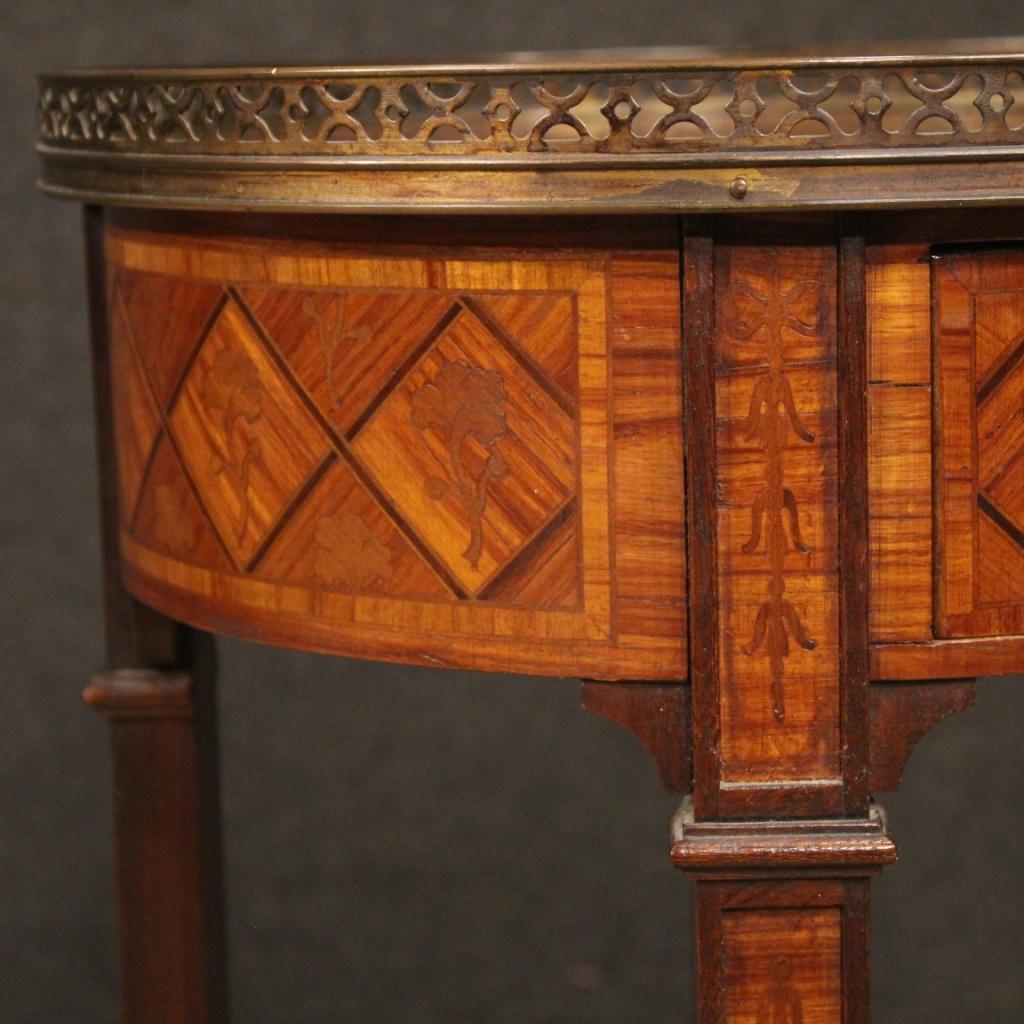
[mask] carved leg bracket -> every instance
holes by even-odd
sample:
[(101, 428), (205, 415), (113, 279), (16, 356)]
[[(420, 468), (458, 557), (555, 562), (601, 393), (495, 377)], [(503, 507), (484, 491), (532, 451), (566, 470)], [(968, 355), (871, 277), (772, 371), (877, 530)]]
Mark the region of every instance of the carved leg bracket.
[(971, 707), (976, 697), (976, 685), (973, 679), (909, 682), (876, 682), (871, 684), (870, 703), (870, 778), (873, 792), (890, 792), (899, 788), (906, 764), (915, 746), (928, 732), (942, 721)]
[(654, 760), (663, 787), (670, 792), (689, 793), (691, 786), (692, 768), (690, 752), (690, 687), (684, 683), (615, 683), (584, 681), (581, 690), (581, 702), (584, 709), (626, 729), (645, 747)]

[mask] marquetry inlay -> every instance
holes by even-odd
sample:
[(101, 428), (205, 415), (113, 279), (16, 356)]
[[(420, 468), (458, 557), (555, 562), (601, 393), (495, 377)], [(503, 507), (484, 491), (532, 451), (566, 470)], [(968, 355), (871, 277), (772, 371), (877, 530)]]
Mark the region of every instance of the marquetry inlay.
[(697, 896), (700, 951), (698, 959), (702, 1020), (735, 1024), (833, 1024), (847, 1020), (866, 1023), (867, 1015), (847, 1010), (849, 985), (861, 982), (855, 958), (862, 947), (868, 888), (865, 879), (843, 878), (828, 873), (816, 879), (788, 878), (771, 870), (759, 873), (734, 870), (718, 878), (706, 873), (699, 882)]
[(763, 293), (747, 280), (735, 280), (731, 299), (733, 318), (726, 323), (726, 333), (734, 340), (760, 349), (768, 364), (751, 390), (749, 410), (744, 425), (744, 438), (758, 444), (763, 452), (763, 485), (751, 504), (751, 534), (740, 550), (748, 556), (763, 549), (770, 566), (766, 600), (758, 608), (753, 633), (744, 650), (749, 655), (763, 653), (769, 660), (772, 683), (773, 715), (780, 721), (785, 720), (784, 672), (791, 639), (806, 651), (814, 651), (817, 642), (808, 635), (797, 610), (785, 596), (786, 582), (785, 557), (788, 550), (811, 554), (800, 532), (800, 512), (793, 490), (785, 485), (785, 453), (790, 433), (805, 444), (814, 444), (816, 436), (804, 426), (797, 408), (785, 360), (786, 333), (812, 338), (819, 332), (821, 315), (818, 305), (820, 282), (803, 279), (785, 289), (781, 281), (778, 250), (768, 249), (765, 255), (768, 266)]
[(84, 696), (113, 719), (125, 1021), (224, 1019), (213, 676), (207, 632), (372, 661), (584, 679), (584, 706), (625, 727), (652, 753), (665, 786), (686, 796), (673, 822), (672, 862), (694, 878), (698, 1009), (700, 1024), (869, 1024), (869, 882), (897, 853), (872, 794), (896, 789), (913, 745), (936, 724), (972, 703), (975, 676), (1013, 672), (1024, 656), (1024, 61), (1017, 39), (963, 45), (786, 54), (671, 49), (542, 56), (474, 65), (66, 70), (40, 75), (37, 112), (40, 187), (87, 203), (90, 319), (99, 449), (108, 666)]
[[(520, 256), (447, 262), (385, 253), (373, 260), (294, 242), (270, 255), (239, 246), (113, 230), (107, 240), (124, 551), (135, 585), (150, 601), (184, 594), (213, 615), (257, 616), (262, 636), (301, 633), (310, 646), (360, 651), (391, 629), (406, 638), (409, 658), (492, 662), (535, 643), (538, 670), (654, 677), (682, 675), (684, 653), (677, 255), (568, 253), (554, 260)], [(658, 459), (666, 464), (660, 494), (643, 494), (634, 483)], [(665, 550), (654, 578), (644, 563), (652, 544)], [(634, 278), (635, 314), (619, 299)], [(610, 358), (621, 339), (632, 351)], [(167, 318), (172, 301), (184, 315)], [(656, 368), (645, 381), (642, 362)]]
[(826, 779), (838, 772), (838, 675), (836, 452), (835, 248), (814, 245), (753, 247), (725, 244), (716, 245), (716, 369), (719, 581), (723, 780), (745, 784), (778, 777)]
[(738, 909), (725, 911), (722, 922), (724, 967), (726, 995), (726, 1020), (733, 1024), (823, 1024), (841, 1019), (840, 965), (841, 961), (841, 910), (837, 907), (791, 909), (774, 907), (765, 909)]
[(938, 431), (938, 584), (937, 631), (940, 636), (974, 636), (1024, 633), (1024, 251), (1018, 249), (944, 256), (936, 258), (935, 291), (937, 317), (936, 404)]

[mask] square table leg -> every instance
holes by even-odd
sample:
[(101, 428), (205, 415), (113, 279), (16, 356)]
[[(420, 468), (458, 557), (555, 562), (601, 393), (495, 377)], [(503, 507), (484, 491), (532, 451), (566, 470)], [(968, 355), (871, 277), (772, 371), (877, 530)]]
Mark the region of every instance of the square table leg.
[(85, 210), (104, 565), (106, 668), (85, 690), (85, 703), (110, 718), (114, 761), (115, 815), (123, 1024), (209, 1024), (226, 1020), (225, 965), (213, 638), (172, 621), (136, 602), (124, 589), (118, 552), (119, 506), (114, 452), (101, 210)]

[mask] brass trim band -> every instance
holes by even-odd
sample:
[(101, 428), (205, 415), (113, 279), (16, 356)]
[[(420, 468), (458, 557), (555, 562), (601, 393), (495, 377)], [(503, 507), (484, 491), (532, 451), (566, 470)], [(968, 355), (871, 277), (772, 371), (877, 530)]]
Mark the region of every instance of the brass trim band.
[[(1024, 55), (979, 57), (793, 60), (784, 65), (718, 62), (596, 68), (583, 65), (394, 69), (260, 69), (123, 72), (81, 71), (41, 76), (39, 99), (39, 139), (43, 187), (59, 194), (131, 203), (165, 200), (171, 205), (237, 206), (240, 201), (262, 206), (362, 209), (367, 201), (352, 192), (353, 175), (409, 175), (434, 184), (423, 194), (409, 193), (399, 205), (426, 209), (529, 208), (517, 195), (524, 185), (494, 187), (496, 173), (525, 172), (537, 204), (588, 208), (670, 210), (824, 205), (788, 183), (825, 177), (837, 168), (885, 164), (893, 181), (865, 201), (865, 205), (910, 205), (949, 200), (1004, 202), (1024, 198), (1024, 178), (1006, 170), (1024, 136)], [(961, 188), (955, 163), (1002, 161), (1005, 167), (990, 193)], [(663, 188), (664, 176), (714, 182), (708, 194), (688, 197)], [(934, 196), (920, 187), (920, 164), (935, 165)], [(485, 174), (492, 184), (485, 203), (470, 186), (470, 176)], [(831, 203), (857, 204), (856, 190), (840, 187)], [(134, 175), (146, 177), (146, 194), (125, 185)], [(728, 168), (740, 171), (721, 186), (714, 171)], [(299, 192), (282, 179), (299, 174)]]

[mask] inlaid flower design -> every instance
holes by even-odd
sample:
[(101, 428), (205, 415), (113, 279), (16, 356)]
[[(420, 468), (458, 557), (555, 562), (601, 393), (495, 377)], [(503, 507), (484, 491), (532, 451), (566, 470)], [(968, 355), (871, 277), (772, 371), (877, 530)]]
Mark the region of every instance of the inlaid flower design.
[(387, 583), (392, 577), (393, 569), (390, 551), (369, 529), (360, 515), (343, 509), (319, 519), (315, 532), (316, 549), (314, 567), (317, 577), (328, 583), (339, 584), (350, 590), (364, 590), (377, 583)]
[[(490, 451), (507, 434), (508, 426), (505, 410), (506, 394), (504, 381), (496, 371), (458, 361), (448, 361), (433, 380), (419, 388), (412, 398), (412, 423), (420, 432), (435, 427), (445, 440), (450, 464), (451, 481), (432, 475), (426, 482), (427, 495), (434, 501), (441, 501), (451, 492), (457, 497), (469, 518), (470, 536), (463, 556), (475, 570), (478, 566), (483, 544), (483, 516), (490, 484), (505, 477), (509, 467), (501, 451)], [(466, 446), (473, 437), (489, 452), (480, 473), (474, 477), (467, 467)]]
[(750, 641), (743, 649), (748, 657), (764, 652), (768, 658), (771, 675), (773, 716), (781, 723), (786, 715), (784, 684), (785, 660), (790, 653), (790, 638), (807, 652), (816, 649), (816, 641), (809, 636), (794, 605), (786, 598), (785, 557), (790, 548), (806, 556), (811, 550), (801, 535), (799, 508), (793, 491), (785, 485), (785, 451), (790, 431), (804, 444), (814, 444), (815, 434), (803, 424), (787, 374), (786, 350), (788, 333), (811, 338), (821, 329), (820, 289), (816, 281), (801, 280), (787, 288), (783, 286), (777, 251), (768, 251), (769, 267), (761, 290), (744, 280), (735, 281), (727, 328), (732, 339), (761, 349), (768, 363), (752, 387), (744, 429), (745, 438), (763, 451), (763, 485), (752, 502), (750, 536), (740, 548), (745, 555), (753, 555), (763, 546), (771, 569), (767, 596), (758, 609)]
[(336, 377), (336, 361), (339, 354), (346, 344), (356, 347), (366, 346), (372, 339), (372, 332), (367, 325), (348, 326), (344, 297), (339, 297), (334, 314), (330, 321), (321, 313), (312, 299), (307, 299), (303, 304), (303, 310), (315, 326), (318, 341), (326, 363), (325, 377), (329, 396), (333, 408), (338, 409), (343, 401), (337, 390)]

